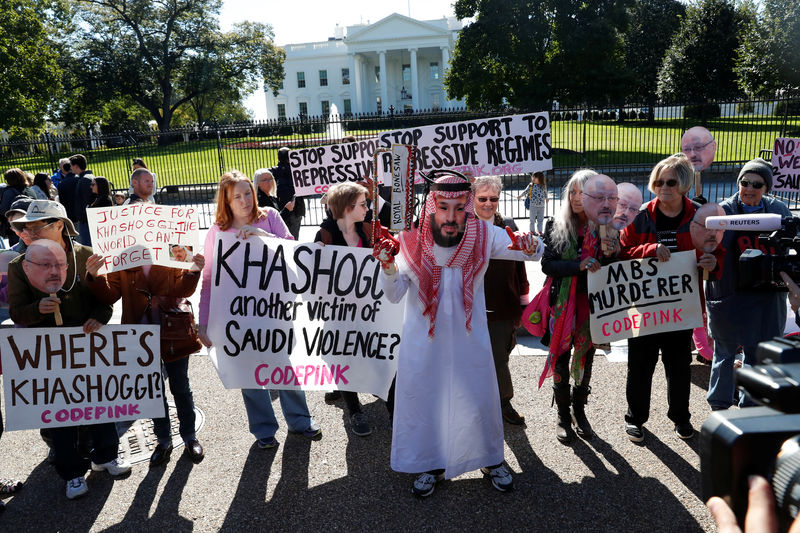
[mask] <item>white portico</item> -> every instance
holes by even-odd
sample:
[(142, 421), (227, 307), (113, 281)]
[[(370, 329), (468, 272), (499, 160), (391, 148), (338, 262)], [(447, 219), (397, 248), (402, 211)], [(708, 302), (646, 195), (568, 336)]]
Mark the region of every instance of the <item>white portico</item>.
[(466, 106), (462, 100), (448, 100), (443, 84), (444, 74), (449, 65), (451, 52), (462, 24), (455, 18), (426, 21), (420, 21), (398, 14), (392, 14), (376, 23), (348, 26), (345, 35), (340, 27), (335, 28), (337, 35), (328, 41), (286, 45), (285, 77), (283, 87), (276, 97), (267, 89), (266, 96), (268, 118), (296, 118), (301, 112), (311, 116), (329, 114), (331, 105), (335, 104), (340, 114), (386, 112), (392, 105), (397, 113), (424, 109), (461, 108)]

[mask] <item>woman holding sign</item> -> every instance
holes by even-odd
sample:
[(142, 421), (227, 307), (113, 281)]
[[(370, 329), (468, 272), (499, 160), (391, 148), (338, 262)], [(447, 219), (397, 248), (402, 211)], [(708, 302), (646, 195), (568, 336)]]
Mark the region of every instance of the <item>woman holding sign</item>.
[[(216, 220), (206, 235), (204, 251), (212, 256), (218, 232), (235, 233), (237, 238), (246, 239), (250, 236), (266, 236), (294, 240), (277, 210), (270, 208), (259, 208), (256, 202), (256, 190), (249, 177), (234, 170), (221, 176), (217, 197)], [(273, 410), (269, 390), (263, 389), (241, 389), (248, 417), (250, 432), (256, 437), (259, 448), (266, 449), (277, 447), (278, 442), (274, 436), (279, 426)], [(304, 392), (300, 390), (279, 390), (279, 395), (283, 412), (290, 432), (299, 433), (311, 439), (321, 438), (322, 432), (309, 413)], [(209, 320), (211, 292), (211, 260), (203, 268), (199, 319), (200, 339), (209, 348), (213, 343), (206, 333)]]
[[(669, 261), (671, 253), (681, 251), (696, 251), (690, 233), (691, 222), (699, 205), (688, 199), (686, 195), (693, 185), (694, 169), (689, 159), (681, 152), (659, 162), (650, 173), (649, 190), (657, 196), (645, 205), (633, 221), (620, 236), (620, 259), (655, 257), (662, 262)], [(652, 379), (660, 351), (667, 379), (669, 408), (668, 417), (673, 421), (676, 434), (682, 439), (691, 439), (694, 434), (689, 411), (691, 348), (692, 328), (632, 338), (628, 338), (628, 366), (626, 390), (628, 409), (625, 417), (627, 434), (632, 443), (644, 441), (643, 425), (649, 418)], [(697, 250), (698, 267), (711, 272), (718, 268), (718, 258), (724, 252), (717, 250), (713, 254)]]

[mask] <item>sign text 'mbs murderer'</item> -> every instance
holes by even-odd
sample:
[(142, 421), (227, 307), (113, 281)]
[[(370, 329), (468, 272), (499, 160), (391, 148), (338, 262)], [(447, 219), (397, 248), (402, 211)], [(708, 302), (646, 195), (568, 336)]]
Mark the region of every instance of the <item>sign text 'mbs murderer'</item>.
[(208, 333), (214, 344), (211, 357), (226, 388), (260, 388), (326, 390), (333, 388), (372, 393), (385, 398), (396, 369), (395, 361), (402, 323), (402, 307), (384, 300), (378, 280), (380, 266), (367, 248), (322, 246), (269, 238), (250, 238), (238, 241), (232, 234), (221, 233), (215, 245), (212, 258), (211, 300)]
[(396, 144), (416, 145), (416, 170), (426, 172), (435, 169), (447, 169), (461, 172), (470, 171), (476, 176), (514, 174), (552, 169), (552, 147), (548, 112), (517, 115), (429, 126), (386, 132), (379, 135), (380, 145), (386, 147)]
[(603, 343), (658, 333), (696, 328), (703, 325), (698, 282), (696, 254), (692, 251), (672, 253), (668, 262), (659, 262), (655, 257), (616, 262), (603, 267), (597, 272), (588, 274), (591, 337), (594, 343)]
[(28, 328), (10, 329), (0, 332), (0, 353), (2, 361), (7, 429), (14, 430), (102, 423), (164, 416), (160, 353), (159, 330), (158, 326), (126, 325), (110, 325), (88, 335), (79, 327), (46, 329), (42, 328)]

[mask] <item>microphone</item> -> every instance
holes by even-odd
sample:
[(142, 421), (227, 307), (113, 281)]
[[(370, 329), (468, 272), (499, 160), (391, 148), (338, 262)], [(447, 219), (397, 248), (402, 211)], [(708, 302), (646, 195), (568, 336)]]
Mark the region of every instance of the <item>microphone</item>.
[(782, 217), (780, 214), (768, 213), (762, 213), (758, 214), (731, 215), (719, 216), (707, 216), (705, 223), (706, 229), (721, 230), (753, 231), (764, 232), (777, 230), (782, 227)]

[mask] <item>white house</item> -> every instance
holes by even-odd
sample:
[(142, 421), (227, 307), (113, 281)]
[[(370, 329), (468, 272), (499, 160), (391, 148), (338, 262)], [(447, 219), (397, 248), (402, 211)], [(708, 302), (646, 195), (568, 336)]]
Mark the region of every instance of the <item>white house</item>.
[(346, 27), (346, 37), (342, 28), (337, 25), (334, 37), (327, 41), (285, 45), (286, 59), (284, 64), (285, 80), (277, 97), (266, 89), (267, 118), (296, 118), (299, 114), (328, 116), (334, 104), (340, 114), (386, 112), (392, 105), (396, 111), (465, 107), (463, 100), (448, 100), (443, 85), (444, 72), (449, 65), (450, 55), (462, 24), (455, 18), (421, 21), (395, 13), (373, 24), (362, 24)]

